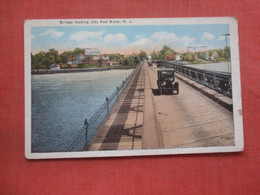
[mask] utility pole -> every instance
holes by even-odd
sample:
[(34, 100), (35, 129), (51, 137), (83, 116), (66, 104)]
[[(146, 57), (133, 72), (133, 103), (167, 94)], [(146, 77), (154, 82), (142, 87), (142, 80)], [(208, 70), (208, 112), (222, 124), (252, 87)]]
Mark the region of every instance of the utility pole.
[[(231, 35), (228, 33), (227, 34), (222, 34), (222, 36), (226, 36), (225, 37), (226, 49), (227, 47), (227, 37)], [(230, 72), (229, 67), (229, 55), (228, 57), (227, 64), (228, 72)]]

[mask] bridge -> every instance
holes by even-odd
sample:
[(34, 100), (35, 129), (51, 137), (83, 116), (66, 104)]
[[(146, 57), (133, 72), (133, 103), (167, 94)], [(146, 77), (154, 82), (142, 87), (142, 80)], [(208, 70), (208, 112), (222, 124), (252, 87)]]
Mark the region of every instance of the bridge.
[(88, 148), (88, 150), (110, 150), (168, 148), (194, 147), (211, 146), (227, 146), (234, 145), (234, 132), (232, 112), (229, 110), (232, 105), (232, 99), (190, 79), (180, 74), (176, 73), (177, 80), (180, 86), (180, 92), (178, 95), (170, 94), (159, 95), (157, 87), (157, 68), (154, 63), (151, 68), (145, 63), (121, 94), (110, 114), (100, 128), (97, 134)]
[(230, 146), (234, 145), (234, 130), (233, 123), (231, 83), (231, 75), (224, 74), (217, 72), (209, 72), (169, 63), (164, 62), (164, 67), (173, 67), (176, 71), (175, 75), (180, 87), (180, 91), (178, 95), (174, 94), (165, 94), (160, 95), (157, 84), (157, 68), (155, 63), (151, 67), (146, 63), (140, 65), (117, 89), (106, 101), (90, 120), (85, 122), (85, 124), (79, 133), (64, 151), (87, 150), (93, 151), (106, 150), (122, 150), (145, 149), (172, 148), (219, 146)]

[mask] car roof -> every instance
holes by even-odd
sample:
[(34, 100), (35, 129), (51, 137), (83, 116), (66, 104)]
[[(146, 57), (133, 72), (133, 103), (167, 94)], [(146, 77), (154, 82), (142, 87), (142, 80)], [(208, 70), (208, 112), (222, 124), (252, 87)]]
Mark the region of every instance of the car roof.
[(172, 68), (163, 68), (156, 70), (159, 72), (171, 72), (169, 71), (173, 72), (172, 71), (174, 72), (174, 69)]

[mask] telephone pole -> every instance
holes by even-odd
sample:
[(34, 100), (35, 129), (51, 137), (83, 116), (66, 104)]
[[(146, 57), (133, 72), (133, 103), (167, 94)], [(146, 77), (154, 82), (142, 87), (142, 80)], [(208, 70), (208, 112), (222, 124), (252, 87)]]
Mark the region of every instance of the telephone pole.
[[(226, 36), (225, 37), (226, 49), (227, 47), (227, 37), (231, 35), (228, 33), (227, 34), (222, 34), (222, 36)], [(229, 67), (229, 57), (228, 55), (227, 64), (228, 72), (230, 72)]]

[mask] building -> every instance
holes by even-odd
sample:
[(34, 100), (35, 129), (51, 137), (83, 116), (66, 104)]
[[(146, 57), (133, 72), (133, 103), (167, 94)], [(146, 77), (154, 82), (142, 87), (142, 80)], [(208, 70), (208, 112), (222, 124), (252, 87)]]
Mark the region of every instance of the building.
[(181, 55), (180, 53), (176, 53), (175, 56), (175, 60), (176, 60), (179, 61), (177, 60), (182, 60)]
[(78, 65), (79, 64), (83, 64), (83, 62), (85, 58), (85, 56), (83, 55), (77, 55), (75, 59), (76, 62), (74, 62)]
[(214, 62), (217, 62), (217, 58), (219, 57), (217, 52), (215, 50), (211, 56), (211, 60)]
[(109, 66), (110, 64), (109, 57), (108, 56), (104, 57), (106, 56), (93, 56), (89, 61), (89, 63), (93, 63), (98, 64), (101, 66)]
[(100, 54), (100, 53), (99, 49), (95, 48), (85, 48), (85, 55), (99, 56)]

